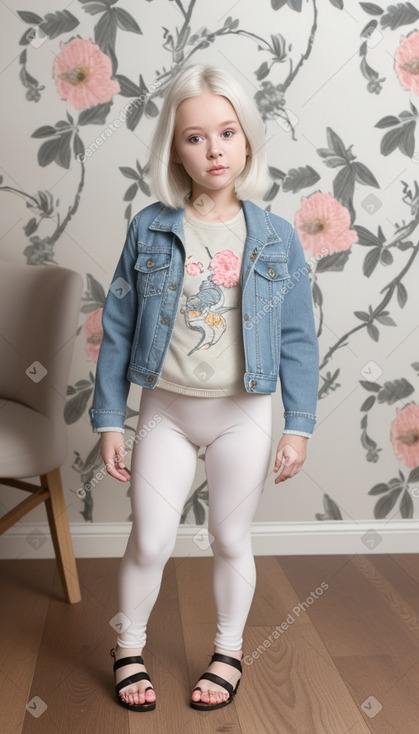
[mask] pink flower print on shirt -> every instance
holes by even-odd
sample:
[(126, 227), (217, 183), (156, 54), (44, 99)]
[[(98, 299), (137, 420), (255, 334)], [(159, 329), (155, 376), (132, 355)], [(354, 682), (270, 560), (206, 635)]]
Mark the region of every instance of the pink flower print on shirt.
[(230, 288), (235, 286), (239, 282), (241, 261), (236, 254), (229, 250), (225, 250), (216, 254), (211, 260), (210, 264), (213, 274), (211, 279), (214, 284)]
[(191, 262), (187, 264), (186, 264), (185, 268), (188, 275), (193, 276), (197, 275), (203, 272), (204, 268), (203, 269), (203, 264), (200, 262)]

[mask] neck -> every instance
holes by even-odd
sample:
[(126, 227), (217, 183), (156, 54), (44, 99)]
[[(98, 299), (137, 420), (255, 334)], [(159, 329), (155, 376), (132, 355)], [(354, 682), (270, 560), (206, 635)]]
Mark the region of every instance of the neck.
[(224, 221), (232, 218), (241, 210), (241, 202), (237, 197), (234, 187), (227, 191), (210, 191), (194, 186), (192, 192), (188, 205), (188, 207), (194, 216), (205, 221)]

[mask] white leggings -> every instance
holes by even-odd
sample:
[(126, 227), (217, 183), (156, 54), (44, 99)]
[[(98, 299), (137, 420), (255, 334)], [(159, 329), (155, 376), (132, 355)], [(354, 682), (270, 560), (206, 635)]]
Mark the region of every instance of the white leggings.
[(143, 648), (146, 641), (146, 624), (159, 592), (163, 569), (173, 550), (180, 518), (195, 475), (198, 449), (206, 446), (205, 465), (209, 496), (208, 535), (214, 557), (213, 574), (213, 587), (217, 616), (217, 630), (213, 645), (230, 650), (241, 650), (242, 636), (255, 590), (256, 572), (251, 543), (251, 525), (267, 476), (272, 446), (272, 403), (270, 394), (242, 393), (227, 397), (215, 398), (191, 397), (156, 388), (142, 390), (137, 435), (143, 438), (134, 446), (131, 469), (131, 495), (133, 523), (126, 550), (120, 566), (118, 590), (122, 624), (118, 646)]

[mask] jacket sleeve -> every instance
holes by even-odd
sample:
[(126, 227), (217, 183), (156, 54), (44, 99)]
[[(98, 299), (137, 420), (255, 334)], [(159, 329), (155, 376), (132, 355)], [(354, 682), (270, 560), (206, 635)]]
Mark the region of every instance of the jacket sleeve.
[(123, 433), (126, 407), (130, 384), (126, 376), (130, 360), (138, 307), (135, 264), (137, 257), (138, 214), (131, 222), (125, 242), (106, 300), (102, 316), (103, 335), (97, 364), (93, 402), (92, 407), (89, 412), (93, 431), (115, 430)]
[(284, 411), (285, 425), (283, 433), (302, 435), (308, 437), (312, 434), (316, 421), (316, 412), (319, 378), (319, 352), (314, 317), (308, 266), (305, 261), (303, 249), (296, 230), (293, 226), (292, 238), (289, 250), (288, 267), (290, 277), (286, 285), (282, 304), (281, 327), (281, 344), (279, 374)]

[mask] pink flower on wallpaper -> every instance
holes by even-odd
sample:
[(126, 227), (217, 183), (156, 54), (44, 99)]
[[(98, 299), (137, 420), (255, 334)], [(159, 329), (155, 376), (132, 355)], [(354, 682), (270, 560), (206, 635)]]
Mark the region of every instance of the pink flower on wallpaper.
[(395, 71), (401, 85), (406, 89), (410, 90), (415, 94), (419, 95), (419, 31), (415, 31), (406, 37), (402, 36), (400, 44), (395, 53)]
[(325, 254), (324, 249), (328, 254), (348, 250), (353, 243), (357, 241), (357, 233), (350, 229), (350, 218), (349, 211), (331, 195), (327, 193), (316, 192), (309, 197), (303, 197), (302, 205), (295, 215), (295, 223), (303, 248), (310, 250), (313, 255)]
[(391, 441), (395, 455), (408, 467), (414, 467), (419, 466), (419, 405), (412, 403), (401, 409), (397, 409), (397, 415), (391, 426)]
[(189, 262), (185, 267), (186, 271), (190, 276), (194, 276), (199, 274), (203, 272), (204, 268), (201, 262)]
[(102, 307), (90, 313), (87, 318), (84, 326), (84, 330), (86, 338), (86, 352), (90, 360), (97, 363), (101, 341), (103, 336), (102, 321)]
[(53, 73), (59, 96), (79, 111), (103, 103), (109, 102), (116, 93), (120, 91), (119, 83), (111, 78), (112, 74), (112, 67), (110, 58), (100, 50), (98, 46), (88, 39), (74, 39), (67, 44), (60, 42), (61, 53), (55, 59)]
[(212, 282), (217, 285), (221, 285), (229, 288), (234, 286), (239, 282), (241, 261), (236, 254), (229, 250), (225, 250), (216, 254), (210, 263), (210, 267), (213, 271)]

